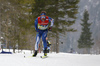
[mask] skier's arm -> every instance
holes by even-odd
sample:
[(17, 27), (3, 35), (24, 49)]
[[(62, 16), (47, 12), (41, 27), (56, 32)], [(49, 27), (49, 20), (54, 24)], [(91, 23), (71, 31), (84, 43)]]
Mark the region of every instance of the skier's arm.
[(35, 24), (35, 29), (38, 33), (38, 19), (36, 17)]
[(50, 28), (51, 27), (52, 27), (54, 23), (54, 19), (53, 19), (49, 17), (49, 22), (51, 22)]
[(49, 22), (51, 22), (51, 24), (48, 30), (51, 31), (52, 27), (54, 23), (54, 19), (53, 19), (49, 17)]

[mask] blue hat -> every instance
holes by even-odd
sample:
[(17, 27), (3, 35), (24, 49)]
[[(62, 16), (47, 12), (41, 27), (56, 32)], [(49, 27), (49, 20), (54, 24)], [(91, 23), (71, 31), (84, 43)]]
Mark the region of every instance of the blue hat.
[(46, 13), (41, 13), (41, 15), (46, 15)]

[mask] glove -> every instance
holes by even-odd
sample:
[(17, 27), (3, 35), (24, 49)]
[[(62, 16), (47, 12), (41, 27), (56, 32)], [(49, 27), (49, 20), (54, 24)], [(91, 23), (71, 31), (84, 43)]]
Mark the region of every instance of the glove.
[(36, 32), (40, 32), (40, 30), (36, 29)]
[(38, 29), (36, 32), (40, 32)]
[(49, 27), (48, 30), (51, 31), (52, 27)]

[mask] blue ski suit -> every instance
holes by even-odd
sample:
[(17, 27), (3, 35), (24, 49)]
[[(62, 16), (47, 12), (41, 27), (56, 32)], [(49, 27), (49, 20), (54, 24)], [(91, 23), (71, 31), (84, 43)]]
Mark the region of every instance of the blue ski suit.
[(46, 16), (45, 21), (43, 21), (41, 20), (41, 16), (37, 18), (36, 17), (35, 24), (35, 30), (37, 31), (36, 40), (35, 46), (35, 50), (38, 50), (38, 46), (40, 41), (40, 39), (42, 36), (43, 46), (45, 50), (47, 48), (47, 44), (46, 39), (48, 31), (48, 25), (50, 21), (51, 23), (50, 27), (52, 27), (54, 23), (54, 19), (50, 18), (51, 17)]

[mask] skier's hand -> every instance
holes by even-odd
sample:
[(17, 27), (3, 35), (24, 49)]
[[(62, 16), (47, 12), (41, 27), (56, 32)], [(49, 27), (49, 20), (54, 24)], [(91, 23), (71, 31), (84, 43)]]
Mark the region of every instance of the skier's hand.
[(37, 32), (40, 32), (38, 29)]
[(52, 29), (52, 27), (49, 27), (48, 30), (51, 31)]
[(36, 32), (40, 32), (41, 31), (37, 29)]

